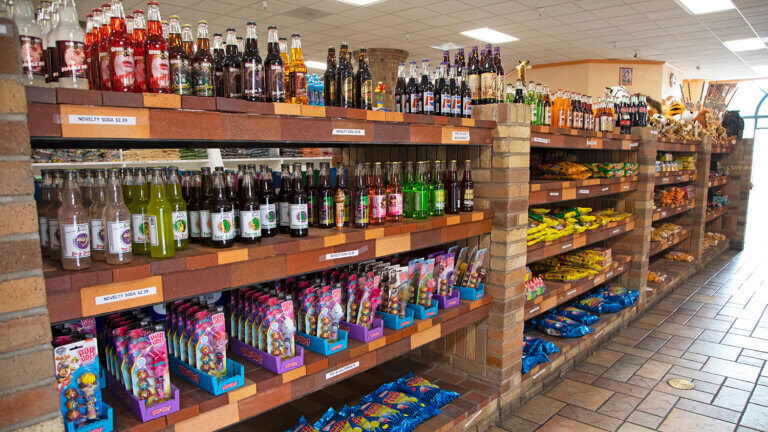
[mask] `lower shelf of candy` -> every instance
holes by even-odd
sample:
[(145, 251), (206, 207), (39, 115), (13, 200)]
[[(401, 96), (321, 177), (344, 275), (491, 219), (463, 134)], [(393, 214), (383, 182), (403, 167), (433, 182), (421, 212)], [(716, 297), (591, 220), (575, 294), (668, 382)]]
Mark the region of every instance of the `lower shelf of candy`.
[(635, 226), (636, 216), (633, 215), (625, 219), (607, 224), (598, 228), (578, 233), (563, 237), (550, 241), (542, 241), (528, 246), (527, 251), (526, 263), (530, 263), (586, 246), (633, 230)]
[(661, 241), (652, 241), (650, 244), (649, 255), (652, 256), (659, 253), (664, 251), (678, 244), (688, 238), (691, 237), (692, 233), (690, 230), (683, 228), (681, 231)]
[(109, 388), (105, 390), (105, 401), (114, 407), (115, 431), (138, 431), (145, 432), (161, 430), (170, 426), (174, 431), (195, 431), (220, 429), (250, 417), (260, 414), (360, 373), (404, 354), (418, 347), (486, 318), (489, 314), (491, 297), (487, 296), (477, 301), (460, 301), (458, 306), (440, 311), (435, 317), (424, 320), (415, 320), (414, 324), (401, 330), (384, 329), (384, 336), (367, 343), (349, 339), (347, 349), (329, 356), (324, 356), (307, 350), (304, 354), (304, 365), (279, 375), (256, 365), (247, 359), (230, 353), (229, 358), (245, 367), (244, 385), (221, 395), (215, 396), (187, 381), (172, 375), (173, 383), (180, 390), (180, 408), (178, 412), (143, 423), (110, 393)]
[(695, 200), (691, 199), (689, 202), (676, 206), (655, 208), (653, 212), (652, 219), (655, 222), (690, 210), (695, 207)]
[(677, 286), (683, 281), (690, 277), (697, 269), (698, 264), (696, 261), (690, 262), (680, 261), (676, 261), (662, 258), (654, 261), (649, 264), (649, 272), (653, 272), (664, 279), (660, 282), (648, 282), (648, 290), (647, 297), (650, 299), (667, 292)]

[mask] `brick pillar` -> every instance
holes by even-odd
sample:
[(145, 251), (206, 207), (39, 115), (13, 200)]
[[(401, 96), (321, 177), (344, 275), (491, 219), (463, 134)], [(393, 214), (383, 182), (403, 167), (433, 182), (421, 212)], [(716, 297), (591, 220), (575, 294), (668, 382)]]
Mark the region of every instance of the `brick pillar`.
[(490, 181), (476, 185), (476, 204), (481, 208), (489, 208), (496, 211), (492, 227), (490, 249), (490, 272), (485, 291), (494, 297), (487, 326), (486, 376), (501, 384), (501, 399), (499, 408), (502, 416), (514, 409), (520, 396), (522, 343), (524, 308), (524, 282), (527, 247), (526, 241), (530, 147), (530, 110), (523, 104), (504, 104), (474, 106), (474, 117), (483, 120), (497, 120), (493, 146), (490, 150)]
[(749, 195), (752, 187), (751, 180), (754, 139), (740, 139), (737, 143), (732, 153), (723, 159), (723, 164), (730, 167), (730, 175), (729, 184), (724, 188), (728, 195), (728, 211), (723, 217), (725, 221), (725, 228), (724, 232), (728, 237), (731, 249), (742, 250), (744, 247)]
[[(409, 52), (400, 49), (378, 48), (368, 48), (369, 66), (373, 76), (374, 90), (378, 81), (383, 82), (386, 86), (386, 92), (384, 100), (384, 107), (394, 112), (394, 92), (397, 76), (397, 67), (399, 63), (403, 63), (407, 59)], [(353, 54), (355, 65), (359, 55), (359, 51), (355, 50)]]
[(13, 21), (2, 18), (0, 24), (0, 120), (0, 182), (3, 186), (0, 201), (0, 299), (0, 369), (0, 430), (24, 430), (47, 431), (63, 430), (58, 398), (54, 382), (53, 356), (39, 241), (33, 180), (30, 164), (30, 143), (26, 117), (26, 99), (21, 77), (18, 36)]
[(703, 243), (705, 231), (706, 207), (708, 195), (708, 183), (711, 155), (711, 140), (709, 136), (705, 135), (699, 147), (696, 156), (696, 160), (697, 180), (690, 184), (695, 185), (695, 207), (684, 214), (679, 219), (679, 223), (692, 231), (692, 235), (690, 239), (689, 253), (695, 257), (697, 262), (701, 259), (703, 252)]

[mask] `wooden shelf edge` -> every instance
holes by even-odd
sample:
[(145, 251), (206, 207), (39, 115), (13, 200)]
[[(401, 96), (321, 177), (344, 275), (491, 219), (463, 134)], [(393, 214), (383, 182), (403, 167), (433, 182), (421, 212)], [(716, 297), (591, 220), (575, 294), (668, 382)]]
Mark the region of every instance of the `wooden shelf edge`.
[(665, 207), (653, 210), (652, 221), (655, 222), (677, 215), (690, 210), (695, 207), (695, 200), (691, 200), (686, 204), (676, 207)]
[[(653, 256), (673, 247), (692, 236), (692, 231), (683, 227), (683, 231), (681, 233), (675, 234), (671, 240), (666, 240), (658, 242), (651, 241), (651, 245), (649, 253), (650, 256)], [(655, 248), (654, 243), (659, 244), (659, 246)]]
[(705, 222), (708, 223), (713, 221), (719, 218), (724, 215), (728, 212), (728, 207), (724, 206), (718, 209), (713, 211), (714, 212), (707, 212), (706, 219), (705, 217)]
[(639, 183), (637, 175), (632, 177), (597, 179), (590, 179), (574, 181), (568, 180), (561, 181), (553, 180), (532, 180), (529, 184), (529, 206), (549, 204), (571, 200), (584, 199), (617, 194), (633, 191), (637, 189)]
[(697, 169), (692, 170), (686, 170), (674, 172), (657, 172), (655, 178), (655, 186), (663, 186), (676, 184), (689, 182), (697, 180)]
[(729, 176), (722, 176), (720, 177), (710, 178), (708, 181), (708, 188), (718, 187), (720, 186), (727, 185), (729, 182)]

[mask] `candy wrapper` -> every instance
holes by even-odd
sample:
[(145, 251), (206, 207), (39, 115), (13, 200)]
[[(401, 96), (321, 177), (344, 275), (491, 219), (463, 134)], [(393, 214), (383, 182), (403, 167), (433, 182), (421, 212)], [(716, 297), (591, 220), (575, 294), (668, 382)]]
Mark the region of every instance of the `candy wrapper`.
[(634, 305), (639, 295), (639, 291), (612, 285), (603, 288), (599, 290), (597, 295), (607, 301), (617, 303), (625, 308)]
[(61, 413), (66, 423), (73, 423), (76, 427), (91, 421), (99, 420), (104, 412), (99, 379), (100, 374), (98, 356), (97, 340), (91, 337), (83, 340), (78, 340), (54, 348), (56, 377)]
[(408, 270), (407, 277), (409, 282), (410, 290), (408, 300), (409, 303), (417, 304), (417, 296), (420, 278), (421, 267), (424, 259), (419, 259), (411, 260), (408, 264)]
[(574, 303), (575, 308), (581, 309), (594, 314), (601, 315), (604, 313), (615, 313), (623, 308), (620, 304), (609, 301), (597, 296), (590, 297), (582, 298)]
[(524, 336), (523, 353), (531, 355), (541, 354), (541, 353), (549, 355), (559, 351), (558, 347), (553, 343), (549, 341), (535, 337), (528, 336)]
[(319, 309), (317, 317), (317, 337), (331, 341), (336, 341), (338, 338), (339, 323), (344, 315), (343, 309), (341, 305), (341, 288), (330, 289), (330, 287), (324, 287), (319, 300)]
[(408, 373), (405, 377), (398, 380), (395, 388), (398, 390), (408, 394), (417, 398), (422, 402), (430, 405), (435, 408), (441, 408), (459, 396), (457, 392), (441, 389), (440, 387), (421, 377), (414, 377), (412, 373)]
[(293, 318), (293, 303), (290, 301), (285, 301), (271, 307), (267, 313), (267, 319), (260, 325), (266, 333), (266, 353), (286, 359), (294, 357), (295, 353), (294, 339), (296, 330), (295, 322)]
[(329, 408), (320, 420), (314, 423), (314, 427), (321, 432), (355, 432), (355, 431), (346, 417), (346, 416), (336, 412), (333, 408)]
[(345, 407), (340, 412), (348, 418), (349, 418), (351, 423), (357, 425), (358, 419), (363, 419), (376, 430), (383, 431), (409, 432), (416, 428), (420, 423), (419, 418), (406, 415), (395, 409), (383, 404), (375, 402), (365, 402), (353, 408)]
[(319, 432), (318, 429), (308, 422), (304, 416), (302, 416), (296, 426), (292, 427), (284, 432)]
[(420, 423), (438, 414), (439, 410), (431, 406), (408, 394), (394, 390), (396, 383), (390, 383), (384, 385), (373, 393), (362, 398), (362, 403), (371, 402), (380, 403), (398, 411), (405, 415), (415, 419)]
[(456, 274), (454, 270), (455, 259), (453, 254), (446, 254), (441, 256), (439, 261), (436, 260), (435, 274), (437, 278), (437, 286), (438, 294), (445, 296), (452, 296), (454, 284), (456, 283)]
[(151, 328), (137, 330), (135, 334), (131, 334), (132, 339), (128, 345), (128, 357), (125, 362), (130, 366), (126, 369), (130, 372), (131, 386), (134, 395), (148, 406), (166, 399), (172, 396), (171, 392), (166, 339), (161, 325), (157, 325)]
[(430, 307), (433, 293), (435, 292), (436, 286), (436, 281), (434, 275), (434, 259), (426, 259), (421, 264), (419, 275), (419, 280), (415, 304), (422, 306), (426, 308)]
[(593, 324), (599, 320), (599, 317), (572, 306), (568, 306), (564, 307), (560, 307), (553, 310), (552, 313), (558, 315), (568, 318), (586, 325), (590, 325)]
[(542, 318), (535, 318), (533, 319), (538, 329), (552, 336), (566, 337), (568, 338), (581, 337), (594, 331), (592, 328), (573, 320), (557, 315), (550, 314)]
[(226, 367), (227, 361), (227, 356), (226, 351), (228, 343), (228, 337), (225, 327), (225, 316), (223, 312), (223, 307), (219, 306), (215, 311), (205, 311), (197, 316), (194, 326), (194, 331), (195, 337), (190, 343), (190, 347), (195, 353), (189, 357), (195, 359), (195, 362), (190, 364), (208, 374), (220, 378), (226, 377), (227, 373)]

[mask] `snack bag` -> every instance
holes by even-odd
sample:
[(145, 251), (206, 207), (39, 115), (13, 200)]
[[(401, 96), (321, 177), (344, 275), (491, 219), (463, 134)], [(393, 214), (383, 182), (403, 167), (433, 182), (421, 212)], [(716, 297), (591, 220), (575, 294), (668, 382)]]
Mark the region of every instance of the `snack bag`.
[(612, 285), (599, 289), (598, 296), (610, 302), (614, 302), (619, 304), (624, 308), (634, 305), (639, 295), (639, 291)]
[(542, 363), (550, 361), (549, 357), (545, 354), (542, 353), (534, 355), (530, 355), (523, 353), (522, 356), (521, 369), (521, 373), (524, 374), (528, 373), (536, 364)]
[(414, 377), (412, 373), (408, 373), (405, 377), (398, 380), (395, 389), (401, 391), (417, 398), (421, 401), (439, 409), (458, 397), (458, 393), (452, 391), (441, 389), (440, 387), (421, 377)]
[(60, 409), (66, 423), (73, 423), (78, 426), (91, 420), (99, 419), (103, 411), (99, 374), (98, 349), (96, 338), (91, 337), (86, 339), (59, 346), (54, 349), (55, 364), (57, 387), (59, 393)]
[(308, 422), (304, 416), (302, 416), (296, 426), (292, 427), (284, 432), (319, 432), (315, 427)]
[(622, 309), (622, 305), (607, 300), (597, 296), (583, 298), (574, 303), (575, 307), (597, 315), (601, 315), (604, 313), (614, 313)]
[(586, 325), (590, 325), (598, 321), (599, 317), (572, 306), (566, 306), (564, 307), (560, 307), (553, 310), (552, 313), (558, 315), (568, 318)]
[(439, 410), (431, 406), (408, 394), (398, 391), (392, 390), (395, 386), (394, 382), (384, 385), (373, 393), (362, 398), (361, 402), (376, 402), (396, 410), (403, 414), (418, 419), (421, 423), (439, 413)]
[(339, 415), (347, 419), (354, 432), (359, 432), (363, 431), (370, 432), (380, 432), (381, 430), (378, 426), (378, 421), (375, 425), (367, 418), (359, 412), (345, 405), (339, 412)]
[(344, 407), (340, 413), (349, 417), (351, 422), (356, 423), (355, 418), (363, 418), (372, 426), (382, 431), (410, 432), (418, 426), (420, 422), (418, 418), (408, 416), (393, 408), (376, 402), (365, 402), (354, 408)]
[(354, 430), (350, 424), (346, 417), (336, 412), (333, 408), (329, 408), (320, 420), (314, 423), (314, 427), (321, 432), (354, 432)]
[(581, 337), (594, 331), (592, 328), (580, 323), (561, 316), (550, 314), (542, 318), (535, 318), (535, 324), (538, 329), (552, 336), (566, 337), (568, 338)]
[(549, 341), (535, 337), (528, 336), (524, 336), (523, 349), (523, 353), (530, 355), (542, 354), (551, 354), (559, 351), (558, 347), (553, 343)]

